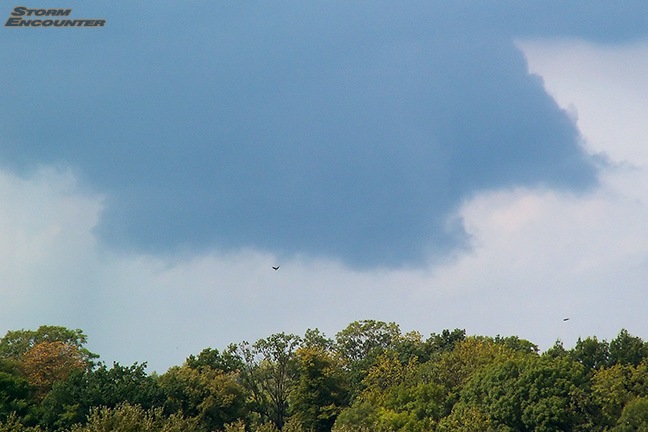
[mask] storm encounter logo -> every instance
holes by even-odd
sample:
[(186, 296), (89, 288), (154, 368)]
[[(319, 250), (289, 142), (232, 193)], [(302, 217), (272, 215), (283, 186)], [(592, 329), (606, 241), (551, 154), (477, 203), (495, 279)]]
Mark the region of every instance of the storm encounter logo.
[(74, 19), (62, 18), (71, 16), (72, 9), (33, 9), (22, 6), (18, 6), (14, 8), (4, 27), (103, 27), (106, 22), (104, 19)]

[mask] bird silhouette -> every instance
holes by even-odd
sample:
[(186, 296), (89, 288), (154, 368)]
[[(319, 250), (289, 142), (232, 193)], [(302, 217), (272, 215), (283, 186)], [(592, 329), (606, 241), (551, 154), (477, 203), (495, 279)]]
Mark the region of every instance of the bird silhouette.
[(272, 267), (275, 271), (279, 269), (281, 267), (279, 266), (272, 266)]
[(567, 321), (571, 319), (568, 317), (566, 318), (564, 318), (563, 321)]

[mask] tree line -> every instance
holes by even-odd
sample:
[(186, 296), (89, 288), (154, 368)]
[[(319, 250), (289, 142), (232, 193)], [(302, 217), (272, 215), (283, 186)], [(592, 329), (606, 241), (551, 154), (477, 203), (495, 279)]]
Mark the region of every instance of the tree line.
[(402, 333), (397, 324), (364, 319), (350, 324), (331, 339), (315, 328), (302, 335), (278, 333), (252, 343), (244, 341), (220, 349), (208, 348), (162, 374), (147, 374), (145, 364), (107, 365), (85, 347), (87, 338), (83, 331), (56, 326), (43, 326), (35, 330), (8, 331), (0, 341), (0, 431), (25, 432), (61, 431), (76, 432), (122, 431), (245, 432), (370, 432), (404, 431), (417, 432), (618, 431), (648, 431), (648, 343), (624, 330), (609, 342), (592, 337), (578, 340), (573, 348), (567, 350), (559, 340), (542, 354), (535, 343), (513, 336), (467, 336), (463, 329), (447, 330), (424, 337), (418, 332)]

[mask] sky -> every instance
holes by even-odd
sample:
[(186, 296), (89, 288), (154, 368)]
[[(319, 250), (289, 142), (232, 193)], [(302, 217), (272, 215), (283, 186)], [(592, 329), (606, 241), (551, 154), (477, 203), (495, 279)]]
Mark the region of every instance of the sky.
[[(149, 370), (161, 372), (208, 347), (218, 348), (284, 331), (299, 334), (316, 327), (332, 337), (354, 320), (373, 319), (398, 322), (403, 331), (416, 330), (424, 334), (462, 327), (470, 334), (517, 335), (548, 349), (558, 338), (570, 347), (580, 337), (612, 338), (623, 328), (647, 340), (645, 284), (648, 280), (648, 191), (648, 125), (648, 19), (648, 4), (632, 1), (611, 5), (582, 2), (407, 2), (396, 7), (390, 2), (180, 2), (164, 1), (152, 5), (70, 0), (54, 7), (72, 8), (71, 18), (105, 18), (103, 28), (2, 28), (0, 39), (0, 256), (0, 332), (48, 324), (82, 329), (89, 337), (88, 347), (108, 363), (148, 362)], [(6, 21), (16, 5), (2, 1), (0, 15)]]

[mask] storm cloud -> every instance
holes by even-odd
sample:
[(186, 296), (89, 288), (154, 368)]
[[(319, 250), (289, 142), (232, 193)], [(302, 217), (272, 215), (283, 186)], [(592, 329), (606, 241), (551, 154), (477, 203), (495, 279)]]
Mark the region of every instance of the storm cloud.
[(513, 43), (516, 37), (576, 35), (587, 37), (591, 29), (610, 19), (610, 32), (595, 31), (598, 39), (617, 40), (644, 35), (647, 13), (617, 13), (608, 6), (548, 2), (543, 12), (528, 2), (481, 3), (470, 7), (442, 2), (352, 2), (266, 3), (160, 2), (153, 7), (87, 2), (73, 12), (105, 18), (106, 28), (94, 30), (56, 29), (5, 29), (0, 46), (5, 55), (0, 73), (4, 97), (0, 100), (1, 164), (19, 173), (47, 163), (72, 167), (85, 185), (106, 197), (96, 232), (101, 240), (112, 247), (157, 252), (181, 248), (233, 250), (252, 247), (282, 256), (306, 255), (336, 259), (355, 267), (415, 265), (468, 244), (461, 220), (453, 220), (462, 203), (480, 191), (527, 186), (583, 192), (598, 184), (596, 164), (583, 150), (576, 125), (545, 91), (540, 78), (529, 73), (524, 56)]

